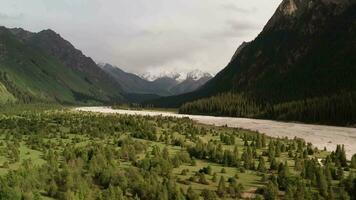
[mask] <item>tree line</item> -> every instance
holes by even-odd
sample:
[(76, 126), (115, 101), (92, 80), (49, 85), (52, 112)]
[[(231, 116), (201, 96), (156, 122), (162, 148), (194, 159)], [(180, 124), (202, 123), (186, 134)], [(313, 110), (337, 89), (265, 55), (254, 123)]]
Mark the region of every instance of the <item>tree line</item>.
[(356, 122), (356, 92), (349, 92), (336, 95), (321, 97), (309, 98), (305, 99), (280, 103), (273, 103), (266, 101), (257, 100), (244, 94), (226, 93), (208, 98), (202, 99), (184, 104), (179, 109), (179, 113), (221, 116), (257, 118), (264, 118), (285, 121), (296, 121), (310, 123), (316, 123), (338, 125), (354, 125)]

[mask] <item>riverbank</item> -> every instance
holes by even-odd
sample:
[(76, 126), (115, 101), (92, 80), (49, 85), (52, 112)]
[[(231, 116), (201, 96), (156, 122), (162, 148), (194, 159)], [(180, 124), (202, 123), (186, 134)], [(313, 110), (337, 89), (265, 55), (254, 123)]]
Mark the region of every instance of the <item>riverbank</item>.
[(345, 145), (345, 148), (348, 159), (350, 159), (352, 155), (356, 153), (356, 128), (339, 127), (333, 126), (315, 125), (295, 123), (277, 122), (279, 121), (253, 119), (209, 116), (189, 115), (158, 111), (150, 111), (142, 110), (138, 111), (134, 110), (116, 110), (109, 107), (82, 107), (74, 109), (77, 111), (94, 112), (102, 113), (123, 114), (133, 115), (167, 116), (183, 118), (181, 117), (188, 117), (191, 119), (203, 124), (220, 126), (227, 125), (228, 127), (241, 128), (260, 132), (272, 137), (284, 137), (293, 138), (295, 137), (302, 138), (307, 142), (311, 142), (316, 148), (323, 149), (325, 146), (329, 151), (335, 150), (337, 144), (341, 144)]

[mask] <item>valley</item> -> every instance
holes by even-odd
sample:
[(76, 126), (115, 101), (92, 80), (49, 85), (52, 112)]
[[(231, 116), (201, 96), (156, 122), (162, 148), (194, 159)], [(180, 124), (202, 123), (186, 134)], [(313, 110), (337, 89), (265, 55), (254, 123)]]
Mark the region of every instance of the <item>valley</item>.
[(262, 199), (309, 199), (322, 198), (331, 196), (338, 199), (354, 198), (354, 173), (356, 173), (356, 153), (350, 161), (346, 157), (344, 145), (338, 145), (336, 149), (325, 150), (317, 148), (301, 139), (297, 138), (292, 139), (271, 137), (257, 132), (238, 128), (220, 127), (201, 124), (182, 116), (178, 118), (172, 113), (133, 111), (113, 110), (101, 107), (83, 108), (50, 108), (41, 110), (0, 114), (0, 199), (43, 199), (47, 200), (56, 199), (72, 200), (79, 199), (127, 200), (134, 199), (150, 200), (154, 199), (175, 200), (247, 199), (251, 198)]
[(319, 149), (324, 149), (325, 146), (329, 150), (335, 149), (338, 144), (344, 144), (347, 157), (350, 159), (356, 152), (356, 128), (351, 128), (331, 126), (315, 125), (296, 123), (281, 122), (269, 120), (252, 119), (244, 118), (221, 117), (209, 116), (179, 114), (172, 112), (166, 112), (143, 110), (144, 111), (136, 110), (120, 110), (112, 109), (109, 107), (81, 107), (75, 109), (79, 111), (102, 113), (111, 113), (144, 116), (162, 116), (167, 117), (188, 118), (202, 124), (220, 126), (226, 126), (234, 128), (240, 128), (260, 132), (272, 137), (278, 137), (282, 138), (287, 137), (291, 139), (295, 137), (304, 139), (306, 142), (310, 142)]
[(356, 200), (356, 0), (277, 0), (219, 1), (126, 1), (120, 0), (96, 1), (36, 1), (4, 0), (0, 14), (0, 200), (227, 200), (240, 199), (263, 200)]

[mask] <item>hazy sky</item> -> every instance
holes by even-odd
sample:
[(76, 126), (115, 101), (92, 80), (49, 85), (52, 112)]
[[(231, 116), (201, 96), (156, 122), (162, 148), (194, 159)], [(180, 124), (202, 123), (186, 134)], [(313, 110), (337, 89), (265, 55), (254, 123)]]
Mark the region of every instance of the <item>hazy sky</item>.
[(155, 72), (162, 70), (187, 71), (193, 69), (199, 69), (213, 73), (220, 71), (229, 61), (237, 47), (244, 41), (249, 41), (255, 38), (274, 12), (281, 0), (0, 0), (0, 25), (11, 27), (20, 27), (32, 31), (37, 32), (43, 29), (53, 29), (79, 49), (98, 62), (108, 62), (118, 66), (125, 70), (138, 73)]

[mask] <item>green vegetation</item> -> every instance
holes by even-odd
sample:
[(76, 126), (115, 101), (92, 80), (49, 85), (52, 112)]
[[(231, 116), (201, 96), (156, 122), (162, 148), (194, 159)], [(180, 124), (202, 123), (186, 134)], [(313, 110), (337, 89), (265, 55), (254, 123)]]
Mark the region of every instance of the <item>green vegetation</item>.
[[(32, 33), (19, 29), (8, 29), (0, 26), (0, 104), (12, 102), (31, 103), (43, 102), (41, 103), (55, 102), (65, 104), (98, 104), (116, 102), (121, 102), (121, 88), (111, 80), (92, 60), (79, 53), (71, 46), (63, 47), (59, 45), (70, 44), (58, 35), (49, 31), (45, 31), (38, 33)], [(51, 55), (53, 49), (62, 51), (55, 55)], [(84, 63), (85, 67), (82, 69), (78, 68)]]
[(0, 83), (0, 105), (3, 104), (5, 104), (15, 102), (16, 99), (15, 98), (6, 88), (5, 86)]
[(241, 198), (274, 199), (355, 199), (355, 170), (356, 154), (351, 161), (347, 161), (343, 146), (338, 146), (335, 152), (319, 150), (299, 139), (271, 138), (259, 133), (238, 129), (200, 125), (188, 119), (180, 119), (169, 117), (151, 117), (103, 114), (95, 114), (54, 109), (49, 106), (41, 112), (30, 109), (22, 113), (12, 113), (4, 112), (0, 117), (0, 199), (90, 199), (180, 199), (236, 199)]
[(276, 103), (276, 104), (253, 100), (253, 99), (246, 96), (232, 93), (227, 93), (199, 100), (184, 104), (179, 110), (179, 113), (224, 116), (238, 117), (261, 118), (272, 119), (286, 121), (297, 121), (311, 123), (316, 123), (340, 125), (352, 125), (356, 124), (356, 92), (352, 93), (348, 93), (319, 98), (312, 98), (299, 101), (295, 101), (284, 103)]

